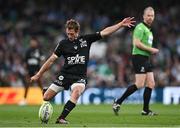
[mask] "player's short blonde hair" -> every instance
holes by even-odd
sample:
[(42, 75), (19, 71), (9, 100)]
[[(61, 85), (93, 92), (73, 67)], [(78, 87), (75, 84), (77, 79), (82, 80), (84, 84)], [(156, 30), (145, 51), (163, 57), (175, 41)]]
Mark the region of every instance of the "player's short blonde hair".
[(80, 26), (79, 22), (75, 21), (77, 20), (71, 19), (69, 20), (67, 20), (65, 27), (66, 28), (70, 29), (74, 29), (76, 33), (77, 32), (80, 30)]

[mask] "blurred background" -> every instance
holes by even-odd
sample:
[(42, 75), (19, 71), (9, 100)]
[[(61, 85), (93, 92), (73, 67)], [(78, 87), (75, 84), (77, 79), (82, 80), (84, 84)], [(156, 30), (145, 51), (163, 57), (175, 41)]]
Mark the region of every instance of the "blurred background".
[[(153, 26), (154, 40), (154, 46), (161, 50), (158, 54), (151, 57), (153, 64), (156, 83), (156, 88), (154, 92), (154, 102), (164, 102), (164, 91), (174, 89), (168, 93), (168, 103), (172, 103), (179, 104), (180, 100), (180, 17), (180, 2), (177, 0), (168, 0), (164, 1), (160, 0), (154, 0), (148, 1), (140, 0), (136, 1), (130, 0), (99, 0), (47, 0), (0, 0), (0, 89), (0, 99), (4, 99), (0, 104), (9, 103), (8, 95), (12, 101), (12, 96), (16, 97), (16, 91), (9, 89), (13, 87), (16, 89), (21, 88), (18, 101), (23, 93), (23, 89), (26, 70), (24, 63), (25, 53), (29, 46), (30, 38), (36, 38), (40, 44), (40, 47), (46, 59), (51, 55), (58, 42), (66, 37), (64, 30), (64, 25), (67, 20), (73, 18), (79, 21), (81, 26), (81, 34), (87, 34), (99, 31), (108, 26), (114, 24), (128, 16), (133, 16), (138, 23), (142, 21), (142, 16), (144, 8), (151, 5), (155, 10), (156, 16)], [(93, 44), (91, 48), (90, 60), (88, 66), (88, 83), (87, 88), (101, 90), (97, 94), (93, 94), (94, 97), (100, 97), (97, 101), (97, 103), (107, 101), (108, 104), (112, 99), (119, 96), (128, 85), (134, 82), (134, 73), (132, 69), (131, 59), (132, 37), (133, 28), (129, 29), (125, 28), (120, 30), (109, 37)], [(43, 85), (48, 87), (55, 78), (63, 64), (63, 60), (61, 57), (43, 77)], [(89, 103), (93, 103), (97, 100), (91, 98)], [(62, 103), (57, 98), (55, 101)], [(9, 95), (9, 91), (14, 93)], [(111, 91), (114, 89), (118, 89), (119, 90)], [(34, 95), (33, 91), (30, 96)], [(177, 94), (171, 93), (172, 92), (177, 92)], [(134, 101), (133, 97), (130, 101)], [(105, 89), (109, 90), (107, 93)], [(62, 96), (66, 95), (62, 93)]]

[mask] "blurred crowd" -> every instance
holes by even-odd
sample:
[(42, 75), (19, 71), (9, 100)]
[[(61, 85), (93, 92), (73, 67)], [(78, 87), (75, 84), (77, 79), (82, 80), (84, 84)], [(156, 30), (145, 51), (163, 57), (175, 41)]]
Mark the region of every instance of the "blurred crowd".
[[(154, 46), (161, 50), (157, 55), (153, 55), (151, 59), (153, 63), (156, 82), (156, 86), (160, 87), (169, 86), (180, 86), (180, 18), (180, 5), (177, 0), (166, 1), (154, 0), (150, 1), (150, 3), (146, 3), (142, 0), (138, 3), (131, 1), (131, 5), (128, 1), (117, 0), (113, 1), (105, 0), (99, 1), (91, 0), (93, 1), (73, 0), (37, 0), (39, 1), (31, 0), (12, 0), (14, 1), (6, 0), (7, 1), (0, 0), (0, 86), (23, 86), (24, 77), (26, 73), (26, 70), (24, 66), (24, 55), (29, 46), (29, 42), (32, 37), (37, 38), (44, 55), (47, 59), (51, 55), (58, 42), (66, 36), (64, 32), (64, 25), (67, 20), (73, 18), (79, 21), (81, 26), (81, 34), (87, 34), (102, 30), (105, 27), (113, 24), (127, 16), (134, 16), (137, 23), (141, 22), (142, 20), (143, 9), (149, 5), (153, 6), (156, 13), (156, 17), (153, 25), (154, 39)], [(132, 69), (131, 59), (132, 37), (133, 28), (129, 29), (125, 28), (120, 30), (111, 36), (95, 43), (92, 45), (90, 53), (90, 61), (88, 65), (88, 87), (124, 87), (129, 85), (134, 79), (134, 73)], [(63, 64), (63, 60), (61, 57), (51, 68), (48, 72), (44, 74), (43, 81), (44, 85), (48, 86), (55, 77)]]

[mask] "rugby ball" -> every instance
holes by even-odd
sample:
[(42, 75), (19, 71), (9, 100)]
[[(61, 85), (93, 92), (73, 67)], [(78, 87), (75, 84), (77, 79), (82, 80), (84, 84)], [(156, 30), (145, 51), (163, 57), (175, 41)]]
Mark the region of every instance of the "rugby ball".
[(48, 102), (44, 102), (41, 106), (39, 110), (39, 119), (40, 119), (42, 123), (48, 123), (48, 122), (50, 119), (53, 113), (53, 109), (52, 105)]

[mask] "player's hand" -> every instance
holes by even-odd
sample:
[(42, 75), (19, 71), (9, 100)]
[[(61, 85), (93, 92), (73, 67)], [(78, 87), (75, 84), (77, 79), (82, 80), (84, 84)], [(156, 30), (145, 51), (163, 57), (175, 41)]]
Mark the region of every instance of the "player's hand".
[(38, 74), (35, 75), (30, 78), (30, 82), (34, 82), (38, 80), (41, 76)]
[(153, 48), (151, 48), (151, 53), (154, 54), (158, 53), (159, 51), (159, 49)]
[(129, 27), (129, 28), (133, 26), (135, 25), (133, 24), (137, 21), (134, 20), (134, 17), (126, 17), (128, 18), (124, 18), (120, 23), (121, 23), (121, 26), (125, 27)]

